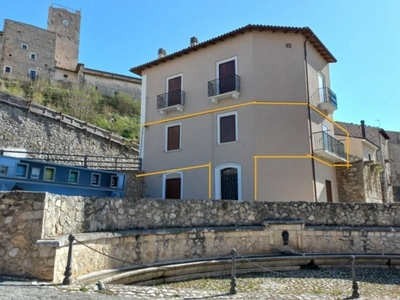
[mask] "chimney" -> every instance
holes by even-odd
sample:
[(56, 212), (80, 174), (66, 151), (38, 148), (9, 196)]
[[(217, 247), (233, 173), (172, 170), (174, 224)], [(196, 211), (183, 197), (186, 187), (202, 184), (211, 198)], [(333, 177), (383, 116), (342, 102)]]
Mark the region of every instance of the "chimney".
[(366, 139), (366, 135), (365, 122), (364, 120), (361, 120), (361, 126), (362, 138), (365, 139)]
[(162, 58), (166, 56), (166, 50), (162, 48), (161, 47), (158, 51), (158, 58)]
[(197, 37), (191, 37), (190, 40), (190, 47), (196, 46), (198, 44), (198, 40)]

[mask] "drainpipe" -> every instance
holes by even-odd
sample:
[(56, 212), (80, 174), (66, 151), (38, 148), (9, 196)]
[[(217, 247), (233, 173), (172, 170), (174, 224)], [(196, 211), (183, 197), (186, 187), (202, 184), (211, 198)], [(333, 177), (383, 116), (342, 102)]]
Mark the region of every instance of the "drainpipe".
[[(311, 118), (310, 97), (309, 85), (308, 70), (307, 46), (306, 44), (308, 40), (314, 36), (314, 33), (313, 35), (305, 39), (304, 44), (304, 56), (305, 64), (306, 86), (306, 95), (308, 104), (307, 109), (308, 107), (308, 113), (309, 129), (311, 148), (311, 155), (314, 156), (313, 144), (312, 125)], [(314, 199), (316, 203), (317, 201), (317, 193), (316, 180), (315, 163), (314, 159), (312, 156), (311, 160), (314, 189)]]

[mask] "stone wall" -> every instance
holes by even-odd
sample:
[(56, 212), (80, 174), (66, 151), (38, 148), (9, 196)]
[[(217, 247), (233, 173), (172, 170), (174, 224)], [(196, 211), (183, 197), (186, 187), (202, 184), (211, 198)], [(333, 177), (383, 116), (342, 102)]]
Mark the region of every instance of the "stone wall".
[[(250, 226), (194, 228), (183, 228), (147, 230), (134, 230), (119, 232), (109, 232), (89, 234), (79, 234), (74, 237), (78, 240), (73, 246), (73, 280), (89, 273), (107, 269), (113, 269), (130, 266), (151, 265), (167, 261), (192, 260), (202, 258), (217, 258), (223, 256), (227, 257), (233, 247), (241, 255), (251, 255), (293, 253), (379, 253), (394, 254), (400, 252), (400, 233), (399, 228), (385, 227), (331, 227), (305, 226), (300, 222), (276, 222), (267, 220), (263, 226)], [(38, 241), (38, 247), (46, 249), (56, 248), (53, 281), (57, 283), (62, 281), (67, 261), (68, 245), (64, 236), (54, 239), (54, 247), (49, 243), (41, 247), (46, 241)], [(288, 245), (284, 244), (282, 236), (283, 230), (288, 233)], [(100, 254), (105, 253), (115, 259)]]
[(220, 200), (172, 200), (124, 198), (125, 199), (103, 198), (98, 199), (79, 197), (67, 197), (49, 194), (46, 200), (44, 216), (45, 222), (44, 237), (52, 237), (71, 233), (105, 231), (112, 230), (162, 228), (209, 226), (222, 226), (261, 225), (265, 219), (290, 220), (302, 220), (309, 225), (354, 226), (400, 226), (400, 204), (354, 203), (329, 203), (293, 202), (236, 201)]
[[(391, 175), (388, 179), (389, 190), (393, 186), (393, 197), (394, 201), (400, 201), (400, 132), (392, 131), (386, 131), (386, 132), (390, 138), (387, 145), (390, 162), (386, 163), (390, 165)], [(379, 128), (370, 126), (366, 126), (366, 134), (367, 138), (379, 146), (381, 143), (381, 149), (383, 143), (382, 136), (379, 140)], [(343, 122), (337, 122), (342, 126), (346, 128), (349, 132), (351, 136), (358, 137), (362, 137), (360, 125), (356, 124), (349, 123)], [(335, 127), (335, 134), (343, 134), (343, 132)], [(380, 163), (382, 159), (380, 156), (381, 154), (379, 150), (378, 155), (378, 160)]]
[(112, 156), (129, 157), (136, 157), (138, 152), (131, 148), (107, 139), (66, 124), (42, 114), (30, 113), (24, 108), (4, 102), (14, 99), (19, 102), (24, 100), (5, 93), (0, 92), (0, 126), (2, 129), (0, 132), (0, 149), (9, 147), (24, 148), (28, 151), (35, 152), (66, 153), (66, 154)]
[(382, 189), (380, 177), (381, 177), (380, 173), (373, 171), (369, 165), (361, 160), (351, 161), (351, 168), (337, 168), (336, 173), (338, 185), (339, 201), (342, 202), (370, 202), (381, 203), (383, 202), (382, 193)]
[[(242, 254), (278, 253), (283, 250), (292, 250), (296, 252), (372, 252), (398, 253), (400, 249), (400, 217), (400, 204), (283, 202), (209, 200), (185, 200), (129, 199), (70, 197), (42, 193), (13, 192), (0, 194), (0, 274), (27, 276), (60, 282), (67, 261), (68, 243), (67, 238), (72, 232), (78, 240), (99, 251), (118, 258), (126, 263), (108, 258), (78, 243), (74, 243), (74, 278), (89, 272), (135, 264), (144, 264), (171, 260), (226, 255), (233, 246)], [(282, 233), (285, 229), (289, 234), (289, 245), (283, 245)]]
[(10, 274), (18, 276), (25, 276), (42, 278), (51, 280), (54, 267), (55, 248), (40, 248), (35, 247), (36, 241), (43, 237), (43, 217), (46, 195), (42, 193), (33, 194), (11, 193), (0, 193), (0, 274)]

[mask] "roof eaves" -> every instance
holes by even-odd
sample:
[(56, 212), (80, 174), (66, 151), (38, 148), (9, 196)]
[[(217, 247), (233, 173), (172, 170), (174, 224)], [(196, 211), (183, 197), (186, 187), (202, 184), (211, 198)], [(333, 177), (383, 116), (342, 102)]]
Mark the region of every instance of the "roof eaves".
[[(245, 26), (213, 38), (205, 41), (195, 46), (188, 47), (176, 52), (170, 54), (164, 57), (160, 58), (154, 60), (130, 69), (129, 71), (138, 75), (141, 75), (142, 71), (147, 68), (166, 62), (180, 56), (189, 54), (191, 52), (196, 51), (202, 48), (205, 48), (210, 45), (214, 45), (218, 42), (223, 41), (228, 38), (231, 38), (241, 34), (255, 30), (261, 31), (281, 32), (285, 33), (292, 32), (296, 34), (301, 33), (307, 38), (308, 37), (311, 43), (324, 58), (326, 60), (329, 62), (336, 62), (336, 59), (329, 51), (325, 46), (318, 38), (309, 27), (296, 27), (280, 26), (258, 25), (249, 24)], [(317, 46), (323, 50), (318, 50), (316, 46)]]
[(389, 135), (388, 135), (384, 129), (380, 128), (379, 131), (379, 132), (386, 140), (390, 140), (391, 139)]

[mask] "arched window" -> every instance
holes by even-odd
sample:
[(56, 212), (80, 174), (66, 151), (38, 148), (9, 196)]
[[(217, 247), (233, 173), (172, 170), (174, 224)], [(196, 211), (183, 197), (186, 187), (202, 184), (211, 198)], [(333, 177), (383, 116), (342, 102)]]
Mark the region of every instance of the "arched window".
[(241, 173), (241, 166), (237, 164), (231, 163), (220, 165), (215, 168), (215, 199), (242, 200)]

